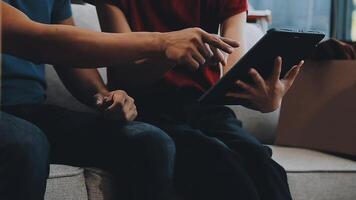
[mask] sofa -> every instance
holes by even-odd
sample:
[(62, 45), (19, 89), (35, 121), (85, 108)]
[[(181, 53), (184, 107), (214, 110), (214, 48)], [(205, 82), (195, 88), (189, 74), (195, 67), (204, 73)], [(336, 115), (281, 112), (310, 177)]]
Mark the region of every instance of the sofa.
[[(276, 129), (278, 123), (279, 111), (267, 114), (263, 114), (239, 106), (231, 107), (243, 122), (246, 129), (257, 137), (262, 142), (271, 146), (273, 150), (273, 158), (285, 168), (287, 172), (291, 191), (295, 200), (351, 200), (356, 199), (356, 162), (321, 152), (305, 149), (276, 146), (273, 145)], [(47, 188), (45, 200), (109, 200), (120, 199), (119, 194), (115, 193), (115, 185), (109, 173), (98, 169), (59, 165), (51, 165), (50, 170), (50, 175), (48, 179)], [(82, 112), (96, 112), (80, 103), (71, 96), (60, 81), (53, 68), (47, 66), (48, 98), (47, 103), (58, 105)], [(86, 5), (73, 5), (73, 12), (75, 20), (78, 26), (85, 28), (100, 31), (95, 9), (92, 5), (84, 4)], [(249, 24), (246, 31), (248, 33), (247, 42), (247, 46), (251, 46), (264, 34), (256, 26)], [(99, 69), (100, 73), (105, 78), (105, 69)]]

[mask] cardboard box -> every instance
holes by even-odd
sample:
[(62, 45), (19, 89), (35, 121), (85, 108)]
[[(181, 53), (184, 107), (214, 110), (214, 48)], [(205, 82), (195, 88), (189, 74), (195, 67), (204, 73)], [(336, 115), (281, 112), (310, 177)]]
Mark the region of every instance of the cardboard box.
[(325, 61), (321, 62), (307, 62), (296, 81), (294, 85), (286, 96), (282, 103), (281, 112), (277, 133), (276, 144), (282, 145), (307, 148), (331, 152), (341, 153), (351, 155), (356, 155), (356, 61)]

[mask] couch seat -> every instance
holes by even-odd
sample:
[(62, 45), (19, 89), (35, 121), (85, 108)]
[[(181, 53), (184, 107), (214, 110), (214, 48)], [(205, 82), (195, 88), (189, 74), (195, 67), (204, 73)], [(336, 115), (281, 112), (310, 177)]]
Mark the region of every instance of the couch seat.
[(286, 169), (288, 176), (290, 187), (294, 200), (351, 200), (356, 199), (356, 162), (346, 159), (323, 153), (311, 150), (275, 146), (271, 146), (273, 150), (273, 158)]
[(81, 168), (62, 165), (50, 165), (50, 175), (47, 182), (47, 189), (45, 197), (46, 200), (88, 200), (88, 196), (85, 181), (84, 174), (84, 170)]

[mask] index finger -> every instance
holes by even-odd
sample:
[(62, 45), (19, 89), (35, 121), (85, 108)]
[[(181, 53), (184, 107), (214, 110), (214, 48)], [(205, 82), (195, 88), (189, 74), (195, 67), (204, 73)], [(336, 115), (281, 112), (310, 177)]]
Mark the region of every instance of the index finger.
[(235, 48), (236, 48), (240, 47), (240, 43), (232, 39), (224, 37), (220, 37), (221, 40), (226, 43)]
[(215, 36), (211, 34), (207, 33), (203, 33), (203, 37), (202, 37), (204, 42), (207, 43), (212, 46), (222, 50), (223, 51), (230, 54), (234, 51), (234, 48), (230, 45), (227, 43), (226, 43), (217, 36)]
[(211, 48), (211, 49), (213, 52), (213, 58), (216, 63), (222, 63), (223, 66), (227, 65), (226, 64), (226, 60), (224, 54), (218, 49), (214, 47)]
[(296, 78), (293, 76), (297, 76), (293, 74), (295, 68), (301, 68), (304, 64), (304, 60), (303, 60), (297, 65), (293, 66), (293, 68), (289, 71), (287, 73), (283, 79), (286, 80), (292, 79), (292, 80)]
[(282, 62), (282, 57), (278, 56), (275, 60), (273, 74), (272, 72), (272, 76), (271, 78), (274, 83), (277, 83), (275, 82), (279, 81), (281, 73), (282, 64), (283, 60)]

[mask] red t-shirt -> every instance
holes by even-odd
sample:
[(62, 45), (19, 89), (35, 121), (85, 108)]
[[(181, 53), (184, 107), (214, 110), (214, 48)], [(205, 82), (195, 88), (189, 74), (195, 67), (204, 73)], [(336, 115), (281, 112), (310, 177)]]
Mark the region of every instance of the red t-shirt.
[[(149, 31), (168, 32), (193, 27), (199, 27), (210, 33), (218, 33), (218, 27), (224, 20), (232, 16), (247, 10), (247, 0), (110, 0), (115, 4), (124, 12), (132, 31)], [(216, 83), (220, 76), (220, 72), (218, 66), (203, 66), (200, 70), (193, 72), (183, 66), (178, 66), (171, 71), (165, 74), (164, 79), (160, 84), (163, 88), (180, 89), (186, 88), (191, 90), (193, 89), (199, 93), (204, 91)]]

